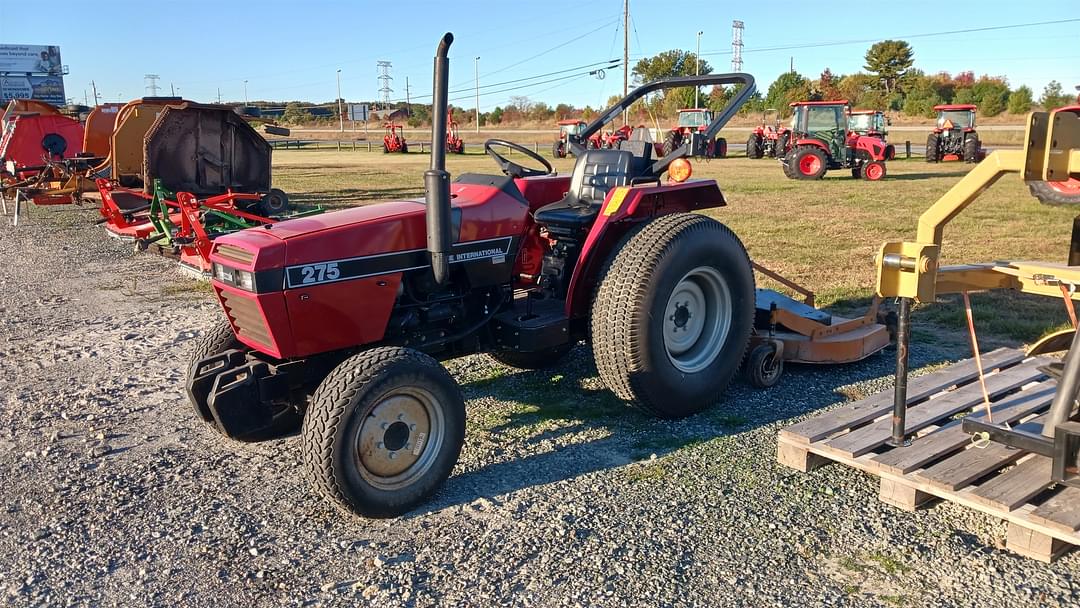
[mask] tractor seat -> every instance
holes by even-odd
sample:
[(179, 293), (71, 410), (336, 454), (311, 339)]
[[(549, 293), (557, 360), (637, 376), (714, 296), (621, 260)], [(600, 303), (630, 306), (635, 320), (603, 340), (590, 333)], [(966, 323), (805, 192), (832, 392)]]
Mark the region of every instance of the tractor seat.
[(541, 207), (534, 214), (535, 221), (549, 230), (553, 235), (575, 237), (588, 230), (599, 213), (602, 204), (611, 188), (625, 185), (629, 182), (633, 153), (627, 150), (605, 149), (584, 151), (575, 164), (568, 193), (559, 201)]

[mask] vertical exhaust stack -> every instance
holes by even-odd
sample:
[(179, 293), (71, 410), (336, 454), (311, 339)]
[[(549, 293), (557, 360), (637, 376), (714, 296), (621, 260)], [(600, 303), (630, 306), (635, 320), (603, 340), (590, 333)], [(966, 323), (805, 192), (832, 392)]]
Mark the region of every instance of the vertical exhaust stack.
[(453, 33), (446, 33), (440, 42), (434, 61), (433, 89), (431, 166), (424, 174), (426, 208), (427, 245), (434, 277), (437, 284), (445, 284), (449, 279), (450, 252), (453, 242), (450, 197), (450, 175), (445, 169), (445, 145), (447, 129), (448, 89), (448, 51), (453, 41)]

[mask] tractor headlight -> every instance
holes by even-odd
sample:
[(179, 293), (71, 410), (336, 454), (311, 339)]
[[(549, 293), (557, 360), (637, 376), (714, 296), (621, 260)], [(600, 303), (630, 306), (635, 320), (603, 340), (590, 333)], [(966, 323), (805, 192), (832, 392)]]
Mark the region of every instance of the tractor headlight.
[(255, 291), (255, 280), (254, 273), (250, 271), (232, 268), (218, 263), (213, 263), (213, 278), (223, 283), (249, 291)]

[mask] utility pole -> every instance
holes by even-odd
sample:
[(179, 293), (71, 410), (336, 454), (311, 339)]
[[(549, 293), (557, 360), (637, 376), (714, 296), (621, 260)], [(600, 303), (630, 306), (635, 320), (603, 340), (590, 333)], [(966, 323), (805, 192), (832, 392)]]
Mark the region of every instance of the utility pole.
[(794, 56), (790, 56), (789, 71), (793, 73), (795, 72), (794, 68), (793, 57)]
[(344, 117), (342, 105), (341, 88), (341, 69), (337, 69), (337, 103), (339, 119), (339, 132), (344, 132)]
[(476, 133), (480, 133), (480, 56), (477, 56), (473, 61), (473, 78), (476, 83)]
[(221, 102), (221, 96), (220, 87), (218, 87), (217, 90), (217, 101), (219, 105)]
[(94, 80), (92, 80), (90, 84), (91, 84), (94, 100), (94, 104), (95, 106), (99, 104), (99, 97), (96, 89), (96, 85)]
[(249, 104), (248, 99), (248, 93), (247, 86), (248, 80), (244, 79), (246, 80), (243, 80), (245, 105), (246, 106)]
[[(623, 21), (624, 37), (624, 50), (623, 65), (624, 69), (623, 80), (623, 95), (625, 98), (628, 93), (629, 51), (629, 38), (628, 34), (629, 22), (629, 0), (624, 0), (624, 17)], [(624, 109), (623, 116), (623, 125), (627, 124), (627, 120), (628, 110)]]
[(173, 83), (170, 83), (171, 95), (173, 97), (175, 97), (175, 87)]
[[(700, 56), (700, 42), (703, 31), (698, 31), (696, 38), (695, 67), (695, 75), (700, 77), (700, 69), (701, 65)], [(699, 87), (695, 85), (695, 97), (694, 108), (699, 108)]]

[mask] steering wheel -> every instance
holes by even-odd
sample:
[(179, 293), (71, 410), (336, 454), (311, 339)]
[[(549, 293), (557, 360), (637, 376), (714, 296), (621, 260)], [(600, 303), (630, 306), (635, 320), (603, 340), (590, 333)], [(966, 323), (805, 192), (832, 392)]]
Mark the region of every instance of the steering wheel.
[[(484, 151), (497, 163), (504, 174), (514, 178), (520, 178), (555, 174), (553, 167), (547, 160), (535, 152), (521, 145), (501, 139), (487, 139), (484, 144)], [(544, 170), (525, 167), (507, 159), (492, 148), (493, 145), (505, 146), (519, 152), (543, 165)]]

